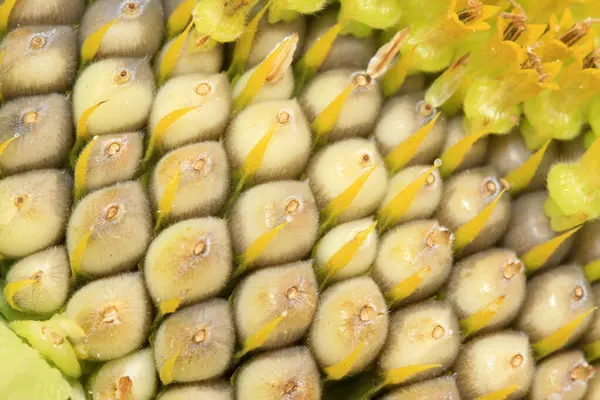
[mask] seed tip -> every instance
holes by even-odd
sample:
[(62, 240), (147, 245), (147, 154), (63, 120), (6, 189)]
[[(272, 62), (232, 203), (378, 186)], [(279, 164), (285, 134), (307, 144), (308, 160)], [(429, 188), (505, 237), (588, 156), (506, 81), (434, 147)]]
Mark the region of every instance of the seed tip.
[(511, 360), (511, 366), (514, 368), (518, 367), (523, 364), (524, 359), (522, 355), (518, 353), (512, 357)]

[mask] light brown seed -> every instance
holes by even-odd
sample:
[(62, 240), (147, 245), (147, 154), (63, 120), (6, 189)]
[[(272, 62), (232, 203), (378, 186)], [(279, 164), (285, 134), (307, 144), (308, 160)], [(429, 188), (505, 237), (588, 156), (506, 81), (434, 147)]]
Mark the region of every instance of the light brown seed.
[(112, 142), (114, 143), (110, 143), (106, 149), (105, 152), (108, 156), (113, 156), (120, 152), (121, 148), (122, 147), (120, 143), (116, 142)]
[(27, 195), (20, 195), (22, 196), (17, 196), (15, 200), (14, 199), (14, 204), (17, 208), (21, 208), (24, 206), (25, 202), (28, 197)]
[(113, 205), (109, 207), (106, 213), (105, 218), (108, 221), (110, 221), (116, 218), (119, 213), (120, 209), (120, 206), (118, 205)]
[(498, 188), (495, 182), (491, 180), (487, 180), (484, 185), (485, 191), (486, 196), (491, 196), (497, 193)]
[(40, 35), (35, 35), (30, 41), (30, 47), (34, 49), (39, 49), (43, 48), (46, 44), (47, 40), (44, 36)]
[(587, 381), (587, 379), (591, 377), (595, 372), (595, 368), (592, 366), (586, 363), (582, 363), (576, 367), (571, 371), (570, 376), (572, 380), (583, 381)]
[(434, 107), (430, 104), (426, 102), (422, 102), (416, 107), (418, 107), (418, 111), (420, 116), (423, 117), (429, 117), (434, 111)]
[(284, 125), (284, 124), (288, 123), (291, 117), (288, 111), (280, 111), (277, 115), (276, 119), (279, 124)]
[(289, 214), (293, 213), (297, 211), (300, 205), (298, 201), (295, 199), (291, 199), (287, 204), (285, 208), (286, 213)]
[(583, 288), (579, 285), (577, 285), (574, 289), (572, 294), (574, 299), (576, 300), (580, 300), (584, 297), (585, 293)]
[(32, 124), (38, 121), (39, 114), (38, 113), (38, 112), (32, 110), (26, 113), (23, 118), (23, 122), (26, 124)]
[(205, 341), (207, 336), (207, 332), (206, 329), (202, 328), (203, 329), (198, 330), (194, 336), (193, 338), (196, 343), (201, 343)]
[(133, 16), (137, 15), (140, 9), (140, 7), (139, 3), (134, 1), (130, 1), (125, 4), (124, 5), (122, 9), (122, 14), (128, 16)]
[(195, 91), (196, 91), (197, 94), (203, 96), (208, 95), (212, 90), (212, 88), (209, 83), (203, 82), (197, 86)]
[(109, 306), (102, 312), (103, 320), (104, 324), (111, 324), (116, 325), (120, 323), (120, 320), (117, 308), (114, 306)]
[(445, 336), (445, 330), (442, 326), (438, 325), (433, 329), (432, 333), (432, 337), (435, 339), (440, 339)]
[(286, 294), (288, 299), (290, 299), (290, 300), (294, 299), (298, 296), (299, 292), (298, 288), (294, 286), (288, 289)]
[(511, 366), (515, 368), (521, 366), (524, 360), (524, 359), (522, 355), (518, 353), (519, 354), (514, 355), (511, 360)]
[(360, 73), (362, 74), (358, 74), (353, 77), (353, 83), (358, 87), (364, 87), (368, 85), (371, 81), (371, 77), (369, 75)]
[(432, 185), (436, 182), (436, 178), (434, 174), (430, 174), (427, 178), (426, 180), (426, 184), (428, 185)]
[(131, 75), (130, 71), (124, 68), (123, 68), (115, 75), (114, 82), (120, 85), (127, 83), (131, 80)]
[(446, 244), (450, 244), (452, 234), (449, 230), (444, 228), (436, 227), (433, 231), (428, 234), (426, 238), (425, 243), (427, 247), (432, 248), (439, 245)]
[(511, 279), (522, 271), (524, 267), (523, 263), (519, 260), (515, 260), (517, 261), (512, 261), (505, 265), (503, 269), (503, 276), (507, 279)]
[(116, 392), (115, 394), (116, 400), (127, 400), (132, 394), (133, 387), (133, 383), (132, 379), (128, 376), (123, 376), (119, 378)]
[(366, 305), (368, 306), (365, 306), (361, 309), (359, 317), (362, 322), (366, 322), (370, 321), (375, 318), (377, 313), (375, 309), (373, 307)]
[(207, 248), (207, 245), (206, 240), (202, 239), (203, 240), (198, 241), (194, 248), (193, 253), (197, 256), (205, 252)]

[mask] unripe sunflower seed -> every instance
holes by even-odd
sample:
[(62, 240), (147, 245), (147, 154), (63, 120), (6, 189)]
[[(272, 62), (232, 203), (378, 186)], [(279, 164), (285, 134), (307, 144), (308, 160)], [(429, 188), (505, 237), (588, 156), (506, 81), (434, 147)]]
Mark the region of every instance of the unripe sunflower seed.
[(63, 92), (69, 89), (74, 81), (78, 64), (76, 32), (70, 26), (24, 26), (16, 29), (8, 33), (2, 42), (4, 54), (0, 68), (0, 74), (2, 81), (0, 92), (4, 99), (9, 99), (21, 96), (48, 94), (56, 92)]

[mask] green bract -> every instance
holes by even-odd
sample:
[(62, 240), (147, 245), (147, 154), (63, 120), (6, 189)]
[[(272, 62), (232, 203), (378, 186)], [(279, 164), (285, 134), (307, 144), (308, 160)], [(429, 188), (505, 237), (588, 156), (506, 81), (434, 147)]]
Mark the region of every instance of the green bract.
[(401, 15), (401, 9), (399, 0), (341, 0), (340, 21), (349, 20), (353, 20), (364, 24), (376, 29), (387, 29), (398, 23)]
[(552, 228), (557, 231), (568, 229), (578, 224), (580, 218), (586, 220), (591, 220), (600, 217), (600, 192), (593, 183), (594, 176), (590, 177), (590, 171), (581, 165), (561, 163), (553, 166), (549, 172), (547, 179), (547, 187), (550, 195), (545, 205), (545, 211), (552, 221)]
[(595, 135), (596, 136), (600, 136), (600, 95), (596, 95), (591, 101), (588, 107), (588, 121)]
[(48, 400), (63, 400), (67, 399), (78, 400), (85, 400), (85, 395), (79, 385), (73, 386), (63, 377), (59, 370), (52, 367), (41, 357), (39, 353), (20, 340), (9, 328), (0, 316), (0, 392), (5, 400), (41, 399)]
[[(455, 57), (456, 50), (452, 44), (441, 45), (436, 41), (427, 40), (432, 34), (432, 28), (426, 25), (422, 25), (411, 28), (408, 40), (404, 44), (402, 48), (403, 53), (414, 47), (414, 53), (411, 65), (411, 69), (427, 72), (438, 72), (443, 70), (450, 65)], [(443, 32), (436, 32), (435, 37), (443, 35)]]
[(240, 0), (233, 0), (229, 2), (222, 0), (200, 0), (195, 7), (192, 14), (195, 27), (199, 35), (208, 36), (215, 41), (223, 43), (234, 41), (241, 36), (245, 29), (245, 24), (247, 15), (256, 1), (251, 1), (247, 2)]
[(511, 105), (507, 107), (501, 107), (498, 103), (498, 94), (503, 94), (501, 87), (501, 82), (495, 79), (483, 78), (475, 81), (470, 85), (463, 102), (464, 113), (475, 127), (485, 124), (486, 130), (492, 133), (501, 134), (509, 133), (518, 123), (521, 112), (520, 105)]
[(525, 101), (523, 106), (524, 112), (527, 118), (523, 123), (521, 127), (522, 133), (529, 148), (537, 149), (547, 140), (551, 138), (562, 140), (571, 140), (580, 134), (581, 127), (585, 121), (585, 109), (579, 108), (572, 110), (568, 112), (561, 109), (562, 102), (557, 103), (557, 98), (552, 91), (546, 90), (541, 93), (537, 96)]
[(298, 16), (298, 14), (313, 14), (321, 10), (326, 6), (327, 0), (272, 0), (269, 10), (269, 15), (268, 17), (269, 23), (275, 23), (281, 21), (288, 21), (292, 20)]
[[(367, 37), (373, 33), (373, 29), (369, 26), (363, 23), (354, 20), (350, 20), (344, 24), (341, 34), (351, 34), (357, 37)], [(390, 39), (394, 36), (391, 34)]]

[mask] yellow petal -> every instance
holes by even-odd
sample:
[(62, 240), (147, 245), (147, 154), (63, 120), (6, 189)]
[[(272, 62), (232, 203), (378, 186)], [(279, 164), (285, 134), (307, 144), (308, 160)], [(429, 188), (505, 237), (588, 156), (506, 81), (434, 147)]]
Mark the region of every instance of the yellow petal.
[(289, 314), (285, 311), (277, 317), (270, 321), (257, 331), (245, 340), (243, 348), (235, 357), (239, 359), (249, 352), (254, 350), (262, 346), (269, 338), (272, 333), (287, 316)]
[(538, 42), (540, 38), (547, 28), (547, 24), (529, 24), (528, 22), (526, 31), (522, 33), (520, 37), (515, 41), (524, 48), (528, 48)]
[(4, 297), (7, 303), (14, 309), (18, 311), (22, 311), (14, 301), (14, 298), (18, 292), (27, 287), (37, 283), (39, 280), (31, 279), (24, 279), (13, 282), (7, 284), (4, 289)]
[(569, 8), (565, 8), (563, 14), (561, 18), (560, 25), (561, 28), (566, 29), (570, 28), (573, 25), (574, 21), (572, 13), (570, 9)]
[(163, 84), (172, 74), (180, 57), (181, 51), (188, 37), (193, 24), (191, 21), (182, 33), (176, 37), (165, 52), (161, 60), (159, 67), (158, 80), (159, 84)]
[(177, 296), (172, 298), (168, 300), (163, 301), (159, 303), (159, 312), (161, 316), (164, 316), (173, 313), (177, 311), (181, 305), (182, 301), (181, 297)]
[[(2, 49), (1, 51), (0, 49), (0, 65), (1, 65), (6, 52), (6, 49)], [(1, 90), (0, 91), (0, 103), (4, 101), (3, 94), (2, 96)], [(2, 83), (0, 78), (0, 89), (1, 89), (1, 83)]]
[(389, 169), (391, 174), (394, 174), (401, 169), (405, 167), (408, 162), (414, 157), (414, 155), (424, 140), (431, 131), (439, 117), (440, 113), (438, 112), (430, 121), (407, 139), (402, 142), (397, 146), (386, 156), (385, 161)]
[[(3, 154), (12, 142), (16, 140), (18, 138), (13, 136), (13, 137), (10, 138), (0, 143), (0, 156), (1, 158)], [(1, 174), (1, 170), (0, 172)]]
[(506, 40), (501, 42), (501, 45), (504, 49), (503, 53), (507, 53), (507, 56), (510, 60), (509, 70), (514, 68), (518, 71), (521, 65), (524, 61), (524, 52), (522, 47), (518, 44), (512, 41)]
[(167, 220), (170, 213), (172, 209), (179, 186), (181, 173), (181, 169), (180, 165), (178, 165), (174, 175), (170, 179), (164, 193), (160, 198), (157, 213), (157, 220), (154, 231), (156, 233), (159, 231)]
[(267, 132), (256, 144), (250, 151), (244, 160), (243, 164), (241, 168), (241, 173), (247, 177), (251, 177), (256, 174), (259, 169), (261, 165), (269, 144), (279, 124), (275, 121), (269, 128)]
[(499, 310), (505, 299), (505, 295), (502, 294), (490, 303), (472, 315), (460, 321), (460, 324), (463, 335), (466, 338), (476, 333), (487, 326)]
[(406, 78), (415, 52), (415, 48), (411, 47), (404, 52), (393, 66), (385, 74), (382, 81), (382, 89), (385, 97), (390, 97), (397, 93), (402, 86)]
[(478, 397), (476, 400), (504, 400), (508, 398), (512, 393), (519, 389), (520, 386), (515, 384), (506, 388)]
[(560, 25), (558, 19), (558, 18), (555, 14), (551, 14), (549, 18), (549, 33), (555, 33), (559, 31), (560, 29)]
[(79, 275), (85, 276), (81, 268), (81, 263), (86, 251), (87, 245), (90, 238), (94, 231), (94, 227), (90, 227), (82, 237), (76, 246), (73, 252), (70, 257), (70, 261), (72, 273), (72, 277), (75, 278)]
[(475, 133), (467, 135), (443, 153), (441, 157), (442, 164), (440, 171), (443, 177), (447, 177), (451, 175), (462, 162), (466, 154), (473, 145), (480, 139), (488, 135), (490, 133), (485, 130), (481, 130)]
[(326, 144), (328, 135), (332, 131), (336, 124), (345, 102), (356, 87), (354, 83), (351, 83), (326, 106), (317, 116), (311, 124), (311, 129), (315, 135), (315, 142), (319, 145)]
[(346, 211), (351, 205), (376, 167), (374, 163), (369, 168), (341, 193), (327, 205), (323, 211), (325, 218), (321, 228), (323, 229), (336, 221), (338, 217)]
[(281, 230), (287, 226), (290, 222), (286, 220), (282, 223), (276, 226), (268, 231), (264, 233), (251, 244), (244, 252), (241, 257), (242, 261), (242, 265), (239, 267), (243, 270), (248, 266), (255, 262), (263, 253), (266, 248), (270, 242), (274, 239)]
[(160, 370), (160, 379), (163, 384), (167, 385), (173, 382), (173, 373), (177, 359), (182, 351), (181, 346), (165, 363)]
[(600, 260), (596, 260), (589, 263), (584, 267), (585, 276), (590, 283), (594, 283), (600, 280)]
[(588, 148), (578, 162), (582, 169), (590, 172), (590, 175), (597, 175), (600, 171), (600, 138), (596, 138)]
[(81, 64), (84, 65), (86, 64), (94, 58), (100, 47), (103, 38), (107, 31), (116, 23), (122, 18), (118, 17), (106, 24), (101, 27), (96, 31), (89, 36), (84, 42), (81, 49)]
[(12, 10), (17, 2), (17, 0), (5, 0), (0, 6), (0, 35), (7, 31), (9, 20), (10, 15)]
[(589, 218), (587, 214), (583, 213), (578, 213), (571, 215), (566, 215), (552, 216), (551, 223), (551, 227), (553, 231), (558, 232), (573, 228), (586, 222)]
[(461, 57), (440, 75), (430, 86), (426, 92), (424, 98), (427, 103), (430, 104), (435, 108), (437, 108), (444, 104), (459, 88), (468, 70), (468, 64), (470, 53), (468, 53)]
[(593, 342), (592, 342), (583, 346), (582, 350), (584, 351), (586, 359), (589, 362), (594, 362), (599, 359), (600, 359), (600, 340), (597, 341)]
[(571, 320), (556, 331), (550, 335), (531, 345), (536, 359), (536, 361), (546, 356), (563, 347), (577, 327), (590, 315), (598, 308), (594, 307)]
[(162, 139), (172, 124), (188, 113), (195, 110), (200, 107), (188, 107), (180, 109), (171, 112), (162, 118), (155, 127), (150, 138), (149, 144), (142, 162), (143, 165), (147, 165), (151, 160), (157, 147), (161, 146)]
[(573, 82), (577, 82), (577, 97), (574, 99), (584, 105), (585, 105), (589, 99), (597, 93), (600, 89), (600, 69), (592, 68), (587, 68), (582, 70), (574, 77)]
[(261, 20), (271, 3), (269, 0), (251, 20), (247, 26), (245, 31), (236, 42), (233, 52), (231, 64), (227, 73), (230, 80), (232, 80), (243, 73), (251, 50), (254, 38)]
[(527, 272), (529, 274), (534, 272), (544, 265), (561, 244), (568, 238), (578, 231), (583, 226), (579, 226), (575, 228), (551, 239), (533, 248), (521, 257), (520, 257), (524, 264)]
[(104, 100), (93, 105), (85, 110), (77, 122), (76, 133), (76, 141), (73, 147), (70, 152), (69, 157), (69, 163), (74, 170), (76, 165), (79, 153), (84, 146), (85, 142), (88, 138), (88, 133), (87, 124), (89, 119), (98, 108), (109, 100)]
[(478, 236), (488, 219), (492, 213), (501, 197), (505, 193), (506, 189), (503, 189), (490, 204), (489, 204), (471, 220), (458, 228), (455, 233), (454, 249), (456, 254), (460, 254), (464, 248)]
[(87, 169), (92, 148), (96, 142), (97, 136), (95, 136), (87, 145), (81, 153), (77, 162), (76, 167), (74, 173), (74, 201), (76, 202), (83, 197), (86, 193), (86, 181)]
[(442, 366), (441, 364), (425, 364), (421, 365), (414, 365), (406, 366), (387, 371), (385, 372), (384, 379), (384, 386), (393, 385), (397, 385), (401, 384), (410, 378), (417, 374), (431, 369), (438, 368)]
[(342, 246), (338, 251), (334, 253), (323, 268), (326, 273), (321, 285), (322, 289), (331, 278), (346, 267), (352, 260), (361, 246), (376, 226), (378, 222), (373, 222), (369, 227), (359, 232), (349, 241)]
[(483, 31), (488, 30), (490, 29), (490, 25), (488, 23), (481, 21), (476, 20), (472, 22), (467, 24), (466, 27), (468, 30), (475, 31)]
[(341, 379), (347, 375), (351, 369), (355, 364), (366, 343), (365, 341), (362, 341), (349, 355), (336, 364), (332, 366), (324, 368), (324, 371), (329, 379), (333, 380), (337, 380)]
[(183, 0), (177, 7), (169, 17), (167, 23), (166, 27), (167, 31), (167, 37), (171, 38), (177, 34), (185, 29), (192, 17), (192, 12), (197, 1), (198, 0)]
[(404, 28), (396, 33), (389, 41), (379, 48), (374, 56), (369, 61), (366, 72), (372, 79), (377, 79), (387, 71), (392, 61), (399, 51), (401, 46), (408, 36), (409, 28)]
[(540, 76), (537, 70), (531, 69), (519, 69), (521, 70), (507, 72), (501, 79), (503, 90), (503, 97), (499, 99), (497, 107), (502, 110), (517, 106), (521, 103), (529, 99), (538, 95), (544, 88), (549, 88), (555, 84), (548, 81), (540, 82)]
[(509, 172), (504, 178), (510, 185), (510, 193), (513, 195), (528, 187), (538, 168), (551, 141), (549, 139), (544, 145), (519, 167)]
[(549, 77), (545, 79), (548, 82), (552, 81), (557, 77), (561, 70), (563, 66), (563, 62), (561, 61), (555, 61), (551, 62), (543, 63), (542, 68), (544, 72), (544, 73), (549, 74)]
[(389, 291), (385, 293), (385, 297), (389, 305), (392, 306), (396, 303), (405, 299), (409, 296), (416, 290), (423, 280), (431, 270), (430, 266), (425, 266), (412, 275), (403, 280), (398, 283)]
[(301, 90), (305, 83), (315, 75), (329, 53), (333, 43), (339, 34), (343, 26), (341, 23), (337, 23), (330, 28), (327, 32), (317, 39), (313, 45), (308, 49), (303, 57), (299, 61), (297, 65), (297, 76), (298, 74), (297, 91)]
[(417, 178), (405, 187), (393, 198), (378, 211), (378, 219), (382, 222), (381, 231), (385, 230), (388, 226), (396, 224), (409, 208), (419, 191), (426, 182), (429, 177), (435, 170), (441, 166), (441, 161), (436, 159), (436, 163)]
[(89, 119), (98, 108), (109, 100), (103, 100), (93, 105), (85, 110), (82, 114), (77, 123), (77, 127), (76, 134), (77, 138), (80, 138), (86, 140), (88, 139), (88, 132), (87, 123)]
[(501, 9), (500, 7), (488, 5), (484, 5), (480, 16), (479, 19), (483, 20), (487, 20), (491, 17), (497, 14)]
[(299, 38), (298, 33), (293, 33), (282, 40), (256, 68), (249, 78), (246, 84), (239, 94), (233, 100), (233, 115), (238, 113), (247, 106), (263, 87), (267, 79), (282, 57), (287, 58), (290, 53), (294, 54)]
[(452, 12), (453, 14), (457, 14), (453, 12), (457, 10), (457, 0), (450, 0), (447, 8), (448, 12)]

